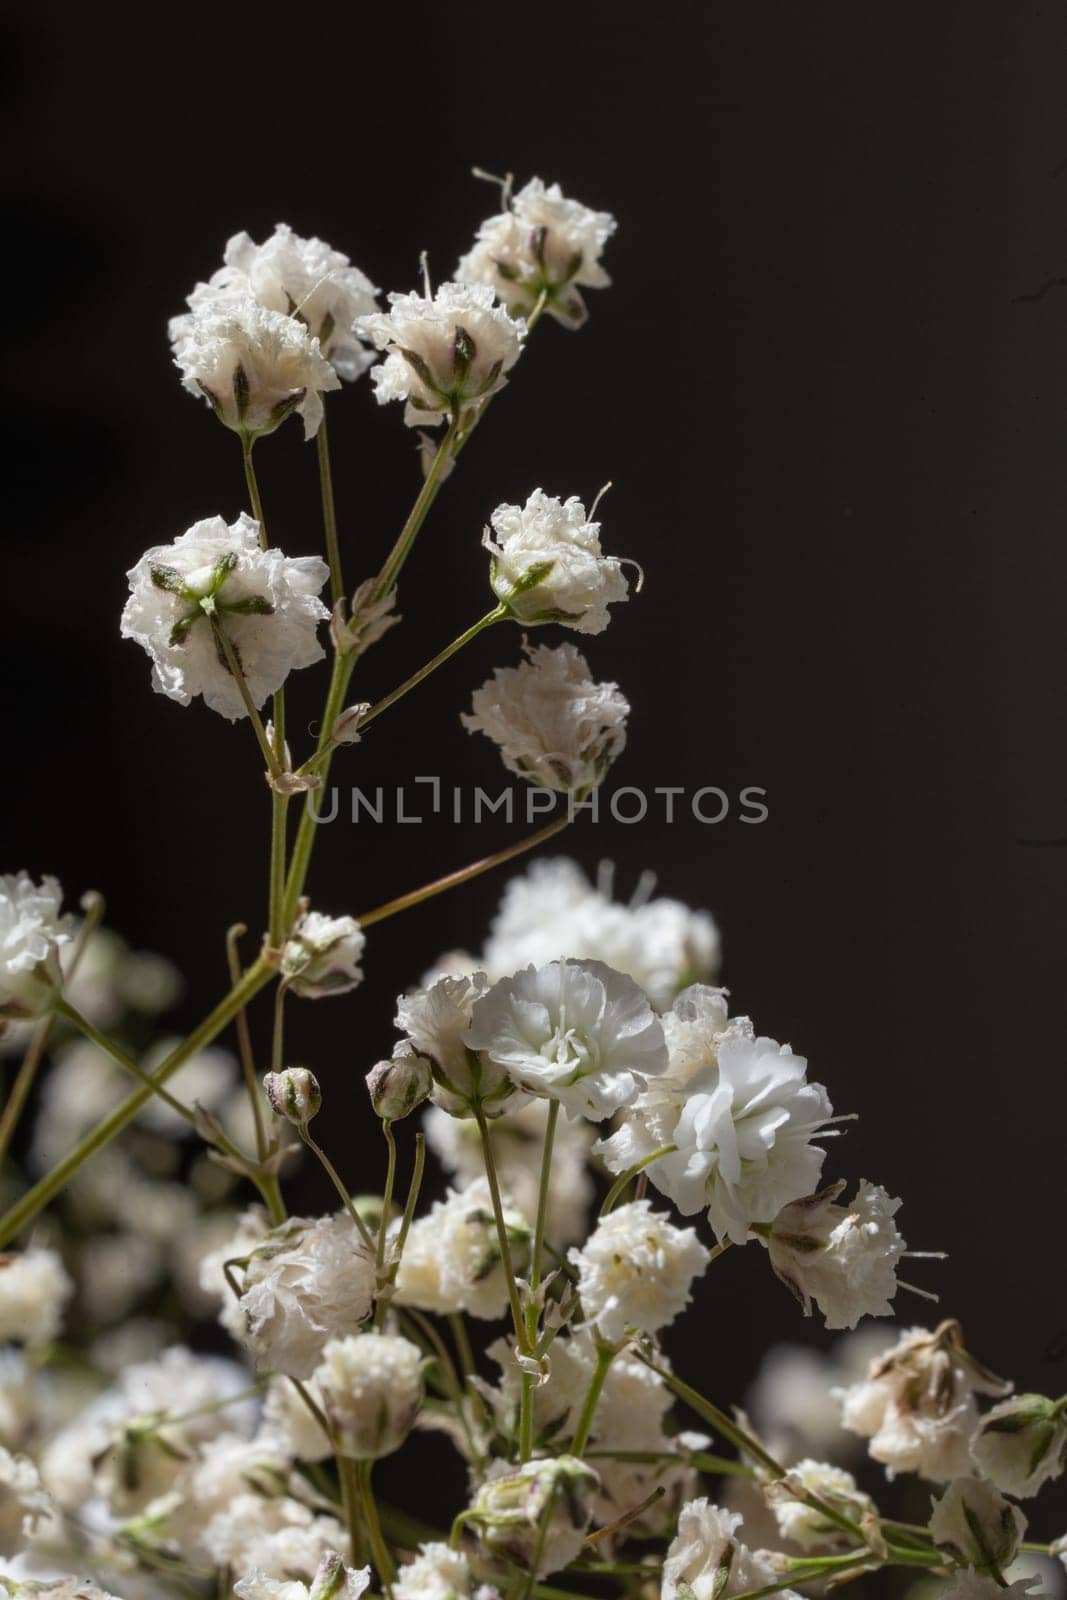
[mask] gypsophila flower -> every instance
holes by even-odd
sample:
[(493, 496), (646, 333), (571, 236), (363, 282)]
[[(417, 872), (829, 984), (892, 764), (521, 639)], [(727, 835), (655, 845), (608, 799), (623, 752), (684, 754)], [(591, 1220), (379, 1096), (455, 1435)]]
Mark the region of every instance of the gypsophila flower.
[(388, 354), (371, 372), (378, 403), (406, 400), (405, 420), (409, 426), (435, 424), (447, 415), (458, 416), (466, 407), (499, 391), (521, 352), (526, 326), (495, 303), (491, 287), (445, 282), (432, 297), (414, 293), (389, 295), (389, 312), (361, 316), (356, 323), (357, 334)]
[(0, 1253), (0, 1341), (14, 1341), (32, 1346), (44, 1345), (55, 1339), (61, 1328), (63, 1310), (75, 1287), (59, 1256), (53, 1249), (32, 1247), (17, 1253)]
[(504, 504), (497, 507), (482, 542), (491, 555), (491, 588), (513, 619), (525, 623), (561, 622), (581, 633), (598, 634), (609, 625), (608, 605), (628, 599), (628, 585), (619, 560), (602, 554), (599, 536), (600, 524), (587, 520), (585, 507), (575, 496), (563, 501), (534, 489), (523, 506)]
[(948, 1552), (954, 1562), (995, 1576), (1009, 1566), (1016, 1555), (1028, 1522), (1019, 1508), (1004, 1498), (994, 1486), (979, 1477), (965, 1476), (953, 1480), (939, 1499), (934, 1500), (928, 1528), (934, 1544)]
[(563, 195), (558, 184), (546, 185), (535, 176), (514, 196), (505, 199), (505, 210), (481, 223), (473, 249), (460, 260), (456, 275), (461, 282), (490, 284), (501, 301), (513, 312), (529, 315), (541, 301), (546, 311), (565, 326), (576, 328), (587, 319), (586, 307), (578, 286), (600, 288), (608, 286), (611, 280), (600, 263), (601, 252), (617, 225), (612, 215), (595, 211)]
[(322, 1104), (321, 1088), (313, 1073), (306, 1068), (294, 1067), (283, 1071), (267, 1073), (264, 1078), (264, 1090), (269, 1104), (273, 1112), (299, 1128), (305, 1127), (318, 1114)]
[(546, 789), (583, 795), (601, 782), (609, 766), (624, 748), (629, 705), (614, 683), (595, 683), (587, 662), (574, 645), (566, 644), (554, 648), (525, 646), (527, 659), (515, 668), (501, 668), (472, 695), (472, 712), (460, 716), (468, 732), (481, 732), (498, 745), (506, 769)]
[(813, 1141), (833, 1112), (824, 1086), (806, 1082), (806, 1061), (772, 1039), (752, 1037), (746, 1030), (732, 1029), (717, 1041), (715, 1065), (702, 1068), (688, 1083), (678, 1118), (667, 1139), (678, 1147), (648, 1167), (650, 1180), (673, 1200), (685, 1216), (707, 1206), (709, 1220), (718, 1238), (743, 1244), (753, 1223), (770, 1222), (783, 1205), (813, 1191), (825, 1154)]
[(358, 922), (350, 916), (331, 917), (313, 910), (303, 914), (296, 923), (282, 951), (280, 969), (293, 992), (305, 998), (315, 999), (347, 992), (362, 982), (363, 974), (360, 964), (365, 945), (365, 936)]
[[(492, 1320), (504, 1314), (508, 1303), (508, 1286), (502, 1264), (488, 1181), (484, 1177), (463, 1190), (450, 1189), (443, 1201), (435, 1202), (429, 1214), (416, 1220), (410, 1227), (396, 1278), (395, 1303), (438, 1313), (464, 1312), (481, 1319)], [(523, 1271), (528, 1253), (532, 1229), (505, 1194), (501, 1201), (514, 1270)]]
[(744, 1398), (744, 1409), (754, 1422), (758, 1436), (769, 1442), (778, 1459), (797, 1460), (806, 1456), (829, 1457), (859, 1456), (861, 1441), (841, 1428), (841, 1407), (833, 1392), (864, 1376), (872, 1360), (896, 1343), (899, 1331), (888, 1325), (870, 1322), (836, 1339), (826, 1353), (804, 1346), (781, 1343), (772, 1344), (762, 1358), (755, 1379)]
[(267, 1578), (311, 1585), (325, 1557), (346, 1543), (346, 1530), (335, 1517), (318, 1514), (301, 1502), (289, 1496), (267, 1498), (253, 1491), (237, 1495), (205, 1525), (201, 1538), (202, 1549), (212, 1565), (250, 1573), (256, 1572)]
[[(663, 1565), (662, 1600), (727, 1600), (731, 1596), (774, 1583), (778, 1576), (768, 1562), (735, 1537), (743, 1521), (739, 1514), (721, 1509), (703, 1497), (684, 1506), (679, 1517), (678, 1531), (667, 1551)], [(800, 1600), (794, 1591), (785, 1588), (781, 1593), (785, 1600)]]
[(249, 440), (271, 432), (295, 411), (303, 417), (305, 440), (315, 436), (323, 416), (322, 393), (339, 388), (341, 381), (308, 328), (293, 317), (265, 308), (250, 294), (228, 293), (220, 295), (210, 294), (188, 312), (170, 320), (169, 332), (174, 358), (187, 391), (205, 399), (223, 423)]
[(393, 1600), (471, 1600), (477, 1592), (478, 1600), (496, 1600), (496, 1591), (477, 1585), (467, 1555), (441, 1542), (422, 1543), (418, 1555), (401, 1567), (392, 1585)]
[(310, 1585), (300, 1581), (274, 1578), (260, 1571), (255, 1571), (235, 1583), (233, 1592), (241, 1600), (359, 1600), (370, 1583), (370, 1570), (368, 1566), (357, 1570), (347, 1567), (340, 1556), (330, 1551), (323, 1558)]
[(291, 1219), (267, 1234), (230, 1269), (241, 1290), (239, 1304), (242, 1319), (236, 1334), (252, 1353), (259, 1371), (277, 1371), (298, 1379), (308, 1378), (317, 1366), (328, 1341), (365, 1320), (371, 1311), (375, 1287), (375, 1267), (347, 1211), (314, 1219)]
[(0, 1587), (13, 1600), (48, 1600), (117, 1600), (117, 1597), (86, 1579), (71, 1575), (42, 1579), (17, 1578), (10, 1574), (0, 1573)]
[(791, 1467), (784, 1480), (776, 1480), (766, 1485), (765, 1492), (773, 1510), (782, 1538), (793, 1542), (806, 1551), (838, 1543), (845, 1537), (840, 1526), (800, 1496), (811, 1493), (856, 1524), (865, 1517), (876, 1515), (876, 1508), (870, 1497), (860, 1491), (852, 1474), (838, 1467), (805, 1457)]
[(260, 549), (258, 524), (243, 512), (231, 526), (218, 516), (197, 522), (171, 544), (152, 547), (127, 574), (131, 592), (121, 619), (122, 637), (136, 640), (153, 660), (153, 688), (186, 706), (199, 693), (207, 705), (233, 722), (248, 713), (218, 635), (224, 635), (257, 708), (284, 683), (290, 672), (324, 658), (324, 651), (316, 636), (318, 625), (329, 614), (317, 596), (329, 574), (319, 557), (289, 558), (276, 549)]
[(515, 1086), (503, 1068), (472, 1054), (464, 1041), (474, 1006), (489, 986), (483, 972), (468, 976), (441, 978), (426, 989), (418, 989), (398, 998), (395, 1025), (406, 1033), (408, 1046), (431, 1062), (435, 1087), (431, 1094), (435, 1104), (452, 1115), (470, 1115), (472, 1102), (476, 1100), (491, 1114), (498, 1114), (516, 1093)]
[(14, 1455), (0, 1445), (0, 1557), (11, 1557), (45, 1531), (55, 1516), (55, 1507), (51, 1497), (43, 1487), (37, 1466), (25, 1455)]
[(323, 354), (342, 378), (353, 380), (362, 374), (375, 359), (354, 332), (356, 318), (377, 311), (376, 289), (348, 257), (316, 237), (302, 238), (281, 222), (270, 237), (258, 246), (245, 231), (227, 240), (223, 264), (206, 283), (198, 284), (187, 301), (192, 310), (251, 295), (265, 309), (295, 318), (316, 338)]
[(403, 1337), (381, 1333), (364, 1333), (333, 1340), (326, 1346), (314, 1376), (323, 1410), (334, 1431), (340, 1452), (357, 1460), (374, 1460), (397, 1451), (409, 1433), (423, 1401), (423, 1358), (419, 1348)]
[(61, 913), (62, 889), (55, 877), (46, 876), (37, 885), (24, 870), (17, 873), (0, 875), (0, 1033), (5, 1018), (35, 1017), (49, 1008), (62, 984), (59, 951), (73, 939), (73, 917)]
[(868, 1439), (870, 1456), (885, 1465), (891, 1474), (913, 1471), (933, 1481), (945, 1481), (969, 1473), (969, 1444), (979, 1420), (974, 1394), (1003, 1396), (1011, 1386), (984, 1369), (965, 1349), (959, 1325), (948, 1319), (932, 1332), (918, 1327), (907, 1332), (890, 1350), (870, 1363), (865, 1379), (839, 1392), (844, 1427)]
[(893, 1220), (901, 1202), (890, 1197), (884, 1189), (861, 1180), (854, 1201), (846, 1207), (836, 1203), (845, 1186), (844, 1181), (784, 1207), (773, 1222), (754, 1229), (767, 1245), (773, 1270), (810, 1316), (813, 1300), (818, 1304), (829, 1329), (854, 1328), (863, 1317), (892, 1315), (892, 1300), (898, 1289), (896, 1268), (906, 1248)]
[(542, 1578), (569, 1565), (578, 1556), (591, 1520), (593, 1499), (599, 1481), (593, 1469), (575, 1457), (563, 1455), (552, 1459), (531, 1460), (518, 1468), (499, 1461), (491, 1470), (492, 1475), (482, 1484), (470, 1508), (462, 1514), (465, 1522), (475, 1529), (484, 1547)]
[(690, 1301), (691, 1282), (705, 1270), (711, 1257), (691, 1228), (678, 1229), (662, 1214), (653, 1212), (647, 1198), (620, 1206), (601, 1219), (583, 1249), (571, 1248), (567, 1257), (578, 1273), (578, 1289), (585, 1317), (608, 1343), (620, 1343), (631, 1329), (654, 1334), (674, 1320)]
[(949, 1586), (939, 1591), (938, 1600), (1013, 1600), (1020, 1600), (1034, 1593), (1034, 1578), (1026, 1578), (1003, 1586), (989, 1576), (970, 1571), (961, 1571)]
[(365, 1079), (368, 1092), (374, 1110), (384, 1121), (391, 1122), (403, 1119), (427, 1099), (433, 1089), (433, 1074), (430, 1059), (420, 1055), (413, 1049), (401, 1049), (390, 1058), (376, 1063)]
[(598, 962), (563, 961), (524, 969), (513, 978), (501, 980), (474, 1005), (465, 1041), (529, 1092), (558, 1100), (570, 1116), (601, 1120), (632, 1102), (649, 1078), (666, 1069), (667, 1056), (662, 1027), (636, 983)]
[(1067, 1465), (1067, 1404), (1035, 1394), (1021, 1394), (992, 1407), (982, 1418), (970, 1446), (973, 1462), (1002, 1492), (1024, 1498), (1035, 1495), (1044, 1483), (1061, 1475)]

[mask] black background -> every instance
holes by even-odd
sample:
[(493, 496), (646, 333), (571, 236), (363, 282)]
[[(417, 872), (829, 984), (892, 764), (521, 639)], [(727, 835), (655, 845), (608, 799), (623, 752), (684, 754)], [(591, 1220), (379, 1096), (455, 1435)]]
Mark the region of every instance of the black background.
[[(624, 893), (651, 867), (664, 891), (715, 911), (735, 1007), (806, 1054), (840, 1110), (861, 1115), (828, 1158), (828, 1174), (866, 1175), (906, 1198), (902, 1221), (912, 1244), (950, 1250), (945, 1265), (918, 1267), (990, 1365), (1055, 1394), (1067, 1389), (1067, 1296), (1064, 1292), (1062, 879), (1067, 829), (1061, 652), (1065, 604), (1062, 360), (1067, 337), (1067, 292), (1041, 286), (1067, 271), (1067, 20), (1058, 6), (665, 4), (660, 6), (193, 8), (133, 24), (94, 8), (34, 7), (5, 37), (8, 220), (3, 599), (4, 862), (106, 892), (114, 925), (188, 970), (192, 1022), (222, 989), (224, 928), (263, 917), (268, 805), (249, 730), (152, 695), (146, 659), (117, 636), (127, 566), (199, 517), (244, 506), (238, 443), (178, 386), (164, 324), (239, 227), (262, 238), (280, 218), (347, 251), (383, 289), (415, 287), (420, 249), (443, 279), (495, 197), (468, 168), (537, 173), (621, 220), (607, 259), (615, 281), (576, 336), (545, 324), (441, 499), (400, 589), (405, 622), (367, 660), (358, 692), (376, 698), (486, 608), (483, 521), (500, 500), (614, 487), (601, 509), (607, 548), (643, 562), (647, 586), (587, 648), (597, 674), (619, 679), (634, 707), (617, 783), (767, 788), (767, 824), (582, 825), (565, 846), (588, 866), (613, 858)], [(357, 1189), (375, 1182), (380, 1161), (362, 1102), (361, 1075), (391, 1039), (391, 998), (448, 946), (478, 946), (504, 880), (497, 876), (380, 927), (368, 943), (366, 987), (344, 1001), (290, 1009), (292, 1046), (324, 1079), (330, 1149)], [(495, 752), (457, 724), (471, 688), (518, 652), (516, 633), (485, 636), (336, 764), (340, 783), (390, 784), (419, 773), (499, 787)], [(348, 577), (375, 571), (418, 485), (412, 437), (363, 381), (334, 398), (331, 430)], [(358, 912), (518, 836), (501, 821), (460, 829), (439, 818), (413, 827), (324, 829), (311, 881), (319, 905)], [(674, 1350), (720, 1396), (738, 1392), (768, 1334), (816, 1338), (753, 1251), (719, 1265)], [(320, 548), (314, 453), (291, 423), (257, 452), (272, 536), (292, 555)], [(323, 673), (301, 675), (290, 727), (313, 720)]]

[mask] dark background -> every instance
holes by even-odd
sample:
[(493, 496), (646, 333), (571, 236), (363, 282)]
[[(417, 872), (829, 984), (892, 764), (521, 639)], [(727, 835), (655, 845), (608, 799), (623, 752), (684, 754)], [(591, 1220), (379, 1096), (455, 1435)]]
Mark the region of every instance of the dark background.
[[(106, 892), (114, 925), (188, 969), (191, 1022), (222, 989), (224, 928), (263, 917), (268, 807), (250, 732), (152, 695), (146, 659), (117, 636), (127, 566), (199, 517), (244, 506), (238, 443), (178, 386), (164, 326), (239, 227), (263, 238), (278, 218), (343, 248), (383, 289), (414, 287), (422, 247), (443, 279), (495, 198), (468, 168), (537, 173), (621, 220), (606, 260), (615, 280), (577, 336), (546, 323), (440, 501), (400, 590), (405, 623), (368, 657), (359, 693), (378, 697), (486, 608), (481, 527), (493, 505), (536, 487), (588, 497), (613, 478), (602, 512), (606, 546), (645, 564), (648, 584), (587, 653), (633, 700), (630, 743), (614, 782), (767, 787), (768, 823), (583, 825), (565, 843), (587, 866), (612, 858), (624, 893), (651, 866), (663, 891), (715, 911), (735, 1006), (805, 1053), (840, 1109), (860, 1112), (827, 1172), (869, 1176), (904, 1196), (907, 1237), (952, 1259), (921, 1268), (989, 1364), (1053, 1394), (1067, 1389), (1067, 1295), (1064, 1291), (1062, 890), (1067, 863), (1062, 664), (1065, 595), (1062, 361), (1067, 338), (1067, 291), (1041, 286), (1067, 272), (1067, 20), (1059, 6), (666, 5), (572, 5), (554, 12), (493, 6), (192, 10), (136, 25), (75, 6), (25, 9), (5, 37), (9, 382), (5, 402), (3, 677), (5, 862)], [(504, 880), (498, 875), (374, 930), (363, 990), (337, 1004), (290, 1009), (291, 1046), (324, 1078), (332, 1152), (358, 1188), (376, 1180), (359, 1079), (391, 1037), (391, 998), (448, 946), (478, 946)], [(517, 636), (497, 629), (461, 656), (335, 766), (339, 782), (391, 783), (421, 772), (498, 788), (496, 754), (457, 724), (471, 688), (517, 653)], [(348, 577), (375, 571), (418, 485), (412, 437), (363, 381), (334, 398), (331, 429)], [(440, 819), (414, 827), (325, 829), (310, 882), (321, 906), (358, 912), (519, 836), (501, 821), (459, 829)], [(750, 1253), (725, 1262), (674, 1349), (705, 1366), (713, 1316), (717, 1393), (739, 1393), (768, 1329), (823, 1341)], [(257, 452), (272, 537), (292, 554), (320, 548), (314, 453), (290, 424)], [(291, 728), (313, 719), (322, 673), (301, 675)]]

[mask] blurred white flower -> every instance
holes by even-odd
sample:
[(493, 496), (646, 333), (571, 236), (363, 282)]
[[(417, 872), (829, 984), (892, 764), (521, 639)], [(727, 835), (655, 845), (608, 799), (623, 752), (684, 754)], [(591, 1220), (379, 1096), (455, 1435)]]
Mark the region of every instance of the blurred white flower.
[(316, 1390), (342, 1453), (357, 1460), (374, 1460), (396, 1451), (408, 1436), (422, 1403), (424, 1362), (420, 1349), (403, 1337), (381, 1333), (365, 1333), (332, 1340), (326, 1347), (314, 1375)]
[(239, 1600), (359, 1600), (370, 1583), (370, 1568), (350, 1569), (335, 1552), (328, 1552), (323, 1558), (310, 1584), (296, 1580), (274, 1578), (261, 1571), (255, 1571), (235, 1583), (233, 1591)]
[(212, 709), (234, 722), (248, 713), (216, 633), (218, 628), (230, 645), (256, 708), (284, 683), (290, 672), (324, 658), (324, 651), (316, 636), (318, 625), (329, 614), (317, 596), (329, 573), (319, 557), (286, 558), (278, 549), (260, 549), (258, 524), (243, 512), (231, 526), (218, 516), (197, 522), (171, 544), (151, 547), (128, 573), (131, 594), (121, 617), (121, 636), (136, 640), (153, 660), (153, 688), (186, 706), (198, 693)]
[(395, 1025), (405, 1033), (408, 1046), (431, 1062), (435, 1084), (431, 1096), (435, 1104), (451, 1115), (468, 1116), (475, 1098), (492, 1114), (498, 1114), (517, 1092), (503, 1068), (472, 1055), (464, 1040), (475, 1004), (489, 988), (485, 974), (477, 972), (469, 976), (442, 977), (427, 988), (417, 989), (398, 997)]
[[(489, 1321), (504, 1315), (508, 1302), (508, 1287), (501, 1259), (488, 1181), (483, 1177), (462, 1190), (450, 1189), (444, 1200), (435, 1202), (429, 1214), (415, 1220), (409, 1230), (396, 1280), (395, 1303), (441, 1314), (461, 1312)], [(532, 1230), (506, 1194), (502, 1198), (505, 1223), (515, 1271), (523, 1271)]]
[(641, 990), (629, 979), (598, 962), (563, 961), (525, 969), (509, 979), (502, 979), (474, 1004), (465, 1043), (488, 1058), (528, 1092), (558, 1100), (570, 1116), (602, 1120), (633, 1101), (648, 1079), (664, 1070), (668, 1061), (662, 1027)]
[(600, 263), (601, 252), (618, 224), (609, 213), (595, 211), (563, 195), (558, 184), (547, 185), (535, 177), (508, 201), (503, 211), (480, 224), (473, 249), (460, 260), (456, 276), (462, 282), (489, 284), (503, 303), (513, 312), (529, 315), (543, 294), (545, 310), (565, 326), (579, 327), (588, 314), (579, 287), (606, 288), (611, 281)]
[(907, 1248), (893, 1221), (901, 1202), (890, 1197), (884, 1189), (861, 1180), (854, 1200), (848, 1206), (836, 1203), (845, 1186), (844, 1180), (784, 1207), (773, 1221), (755, 1229), (767, 1245), (773, 1270), (810, 1316), (813, 1300), (818, 1304), (828, 1329), (854, 1328), (863, 1317), (892, 1316), (892, 1300), (898, 1289), (896, 1268)]
[(481, 732), (498, 745), (506, 769), (538, 786), (563, 792), (585, 794), (602, 780), (609, 766), (624, 748), (629, 705), (614, 683), (598, 683), (591, 679), (589, 665), (574, 645), (566, 644), (554, 648), (526, 646), (527, 659), (514, 668), (500, 668), (472, 695), (472, 711), (460, 717), (468, 732)]
[(406, 400), (405, 420), (409, 426), (434, 424), (499, 391), (521, 352), (526, 325), (496, 304), (491, 287), (445, 282), (432, 297), (414, 293), (389, 295), (389, 312), (361, 316), (356, 323), (357, 334), (388, 354), (371, 372), (378, 403)]
[(28, 1456), (12, 1454), (0, 1445), (0, 1557), (11, 1557), (24, 1548), (26, 1544), (46, 1532), (56, 1515), (54, 1502), (43, 1486), (36, 1466)]
[(523, 623), (560, 622), (584, 634), (599, 634), (609, 625), (608, 605), (628, 599), (628, 584), (619, 559), (602, 554), (599, 523), (588, 521), (584, 505), (574, 496), (564, 501), (534, 489), (523, 506), (502, 504), (493, 512), (482, 542), (491, 555), (491, 586), (501, 604), (507, 606), (510, 616)]
[(251, 439), (271, 432), (295, 411), (303, 417), (305, 440), (315, 436), (323, 416), (322, 393), (341, 387), (339, 377), (321, 350), (319, 340), (296, 318), (264, 307), (249, 293), (208, 294), (197, 301), (193, 309), (170, 320), (169, 333), (175, 362), (188, 392), (205, 399), (226, 426)]
[(422, 1543), (418, 1555), (401, 1567), (392, 1585), (393, 1600), (470, 1600), (477, 1593), (479, 1600), (487, 1600), (497, 1592), (478, 1585), (466, 1554), (442, 1542)]
[(806, 1551), (836, 1543), (842, 1539), (842, 1528), (817, 1508), (797, 1496), (811, 1493), (856, 1523), (877, 1512), (873, 1501), (859, 1489), (852, 1474), (845, 1470), (818, 1460), (804, 1458), (791, 1467), (786, 1478), (766, 1485), (765, 1492), (771, 1504), (781, 1537), (797, 1544)]
[[(739, 1514), (721, 1509), (703, 1497), (684, 1506), (679, 1517), (678, 1531), (667, 1551), (663, 1566), (662, 1600), (727, 1600), (731, 1596), (773, 1584), (779, 1576), (761, 1553), (753, 1553), (736, 1536), (743, 1520)], [(780, 1592), (785, 1600), (800, 1600), (795, 1591), (785, 1589)]]
[(347, 992), (362, 982), (363, 972), (360, 964), (365, 946), (365, 936), (358, 922), (349, 915), (334, 917), (312, 910), (303, 914), (296, 923), (282, 951), (280, 970), (294, 992), (301, 997), (314, 999)]
[(971, 1457), (980, 1471), (1005, 1493), (1024, 1498), (1035, 1495), (1044, 1483), (1061, 1475), (1067, 1465), (1067, 1404), (1034, 1394), (1021, 1394), (992, 1407), (982, 1418), (971, 1442)]
[(24, 870), (17, 873), (0, 875), (0, 1032), (5, 1019), (37, 1016), (49, 1008), (62, 983), (59, 950), (73, 938), (73, 917), (61, 912), (62, 887), (54, 877), (47, 876), (36, 884)]
[(673, 1321), (691, 1300), (691, 1282), (706, 1269), (711, 1257), (691, 1228), (679, 1229), (662, 1214), (653, 1212), (647, 1198), (622, 1205), (601, 1218), (582, 1249), (572, 1248), (567, 1257), (578, 1273), (578, 1289), (585, 1317), (607, 1343), (620, 1343), (633, 1328), (652, 1335)]
[(511, 1562), (541, 1578), (566, 1567), (579, 1555), (592, 1517), (593, 1499), (599, 1485), (595, 1471), (577, 1458), (565, 1455), (552, 1458), (532, 1460), (519, 1467), (501, 1461), (494, 1464), (463, 1518), (490, 1552), (506, 1556)]
[(977, 1477), (965, 1476), (953, 1480), (933, 1506), (928, 1528), (934, 1544), (947, 1551), (955, 1562), (996, 1576), (1014, 1561), (1027, 1526), (1027, 1519), (1019, 1508), (1003, 1497), (993, 1485)]
[(324, 1558), (346, 1542), (345, 1528), (335, 1517), (318, 1514), (302, 1502), (288, 1496), (268, 1498), (254, 1491), (238, 1494), (205, 1525), (202, 1536), (203, 1550), (212, 1564), (235, 1571), (260, 1574), (263, 1578), (310, 1585)]
[(376, 289), (348, 257), (316, 237), (302, 238), (281, 222), (269, 238), (257, 245), (245, 231), (230, 237), (224, 250), (224, 265), (205, 283), (198, 284), (187, 301), (192, 311), (227, 300), (250, 296), (265, 309), (297, 319), (317, 341), (323, 354), (343, 379), (357, 379), (375, 359), (353, 331), (357, 317), (377, 311)]
[(63, 1310), (73, 1291), (73, 1284), (57, 1252), (49, 1248), (31, 1247), (20, 1252), (0, 1253), (0, 1341), (14, 1341), (32, 1346), (44, 1345), (55, 1339), (61, 1328)]

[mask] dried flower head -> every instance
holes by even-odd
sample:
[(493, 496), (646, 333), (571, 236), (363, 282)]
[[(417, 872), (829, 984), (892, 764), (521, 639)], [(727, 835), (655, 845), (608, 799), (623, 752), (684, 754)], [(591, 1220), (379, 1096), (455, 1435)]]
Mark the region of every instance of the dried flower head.
[(846, 1206), (837, 1203), (846, 1185), (843, 1181), (784, 1207), (772, 1223), (758, 1225), (754, 1231), (766, 1242), (773, 1269), (810, 1316), (813, 1301), (817, 1302), (829, 1329), (854, 1328), (863, 1317), (892, 1315), (892, 1300), (898, 1289), (896, 1269), (907, 1248), (893, 1221), (901, 1202), (890, 1197), (884, 1189), (861, 1180), (854, 1201)]
[(523, 507), (503, 503), (493, 512), (482, 542), (491, 555), (491, 586), (498, 599), (514, 619), (527, 624), (557, 622), (589, 635), (603, 632), (609, 621), (608, 605), (628, 599), (628, 585), (619, 559), (602, 554), (599, 536), (601, 524), (588, 520), (584, 505), (574, 496), (564, 502), (537, 489), (531, 493)]

